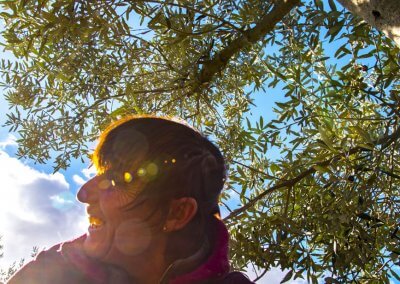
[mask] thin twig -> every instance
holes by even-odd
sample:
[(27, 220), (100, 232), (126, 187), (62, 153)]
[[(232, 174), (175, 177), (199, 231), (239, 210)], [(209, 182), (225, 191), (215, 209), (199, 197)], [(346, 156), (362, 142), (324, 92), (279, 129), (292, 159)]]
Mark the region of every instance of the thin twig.
[(257, 276), (258, 277), (253, 280), (251, 281), (256, 282), (259, 280), (267, 273), (268, 269), (264, 269), (262, 273), (261, 274)]
[(240, 165), (250, 170), (251, 171), (255, 172), (264, 176), (271, 179), (280, 179), (274, 176), (272, 176), (260, 170), (255, 168), (242, 163), (236, 160), (232, 160), (232, 163)]

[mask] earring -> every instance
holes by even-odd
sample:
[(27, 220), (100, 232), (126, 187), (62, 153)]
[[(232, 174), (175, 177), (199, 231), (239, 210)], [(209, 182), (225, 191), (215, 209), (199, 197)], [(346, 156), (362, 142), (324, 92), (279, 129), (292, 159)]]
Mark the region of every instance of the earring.
[(167, 232), (168, 229), (166, 225), (163, 226), (163, 231), (166, 232)]

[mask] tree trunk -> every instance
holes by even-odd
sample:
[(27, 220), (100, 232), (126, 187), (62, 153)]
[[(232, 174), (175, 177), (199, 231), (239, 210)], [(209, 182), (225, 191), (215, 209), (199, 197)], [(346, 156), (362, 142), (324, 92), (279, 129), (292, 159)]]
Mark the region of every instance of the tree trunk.
[(386, 36), (390, 38), (400, 47), (400, 0), (336, 0), (340, 3), (351, 12), (357, 15), (363, 19), (368, 23), (379, 30), (383, 32)]

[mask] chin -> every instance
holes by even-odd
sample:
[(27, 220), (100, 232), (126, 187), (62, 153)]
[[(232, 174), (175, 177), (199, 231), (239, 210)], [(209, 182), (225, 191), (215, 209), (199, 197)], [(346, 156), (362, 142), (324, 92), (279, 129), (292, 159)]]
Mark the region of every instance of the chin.
[(97, 232), (96, 233), (92, 232), (89, 231), (85, 240), (83, 244), (83, 248), (86, 254), (90, 257), (95, 258), (101, 260), (106, 257), (110, 249), (111, 239), (109, 235), (105, 232), (101, 233)]

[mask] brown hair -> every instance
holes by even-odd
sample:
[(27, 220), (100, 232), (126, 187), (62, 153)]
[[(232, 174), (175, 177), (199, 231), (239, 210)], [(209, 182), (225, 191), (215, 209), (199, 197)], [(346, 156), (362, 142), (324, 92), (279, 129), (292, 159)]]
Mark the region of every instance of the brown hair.
[(198, 210), (195, 216), (185, 228), (170, 234), (166, 254), (167, 261), (188, 257), (196, 251), (206, 239), (213, 244), (212, 229), (208, 227), (212, 222), (213, 215), (219, 213), (218, 204), (218, 199), (224, 183), (226, 175), (225, 163), (222, 155), (218, 148), (199, 132), (186, 124), (167, 118), (148, 116), (134, 116), (119, 120), (109, 126), (102, 134), (98, 145), (92, 157), (93, 162), (97, 169), (102, 172), (109, 170), (120, 177), (126, 173), (141, 184), (138, 194), (158, 201), (162, 208), (167, 209), (168, 202), (174, 198), (189, 197), (196, 199), (198, 206)]

